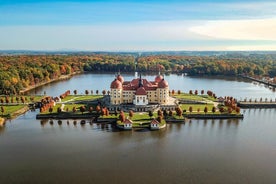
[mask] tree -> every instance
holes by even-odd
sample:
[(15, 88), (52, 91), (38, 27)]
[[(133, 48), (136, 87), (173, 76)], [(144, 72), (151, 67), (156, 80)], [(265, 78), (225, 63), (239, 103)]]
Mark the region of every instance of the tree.
[(238, 115), (240, 112), (240, 107), (236, 107), (236, 111)]
[(173, 111), (171, 109), (169, 112), (169, 116), (173, 116)]
[(231, 114), (233, 110), (231, 107), (228, 107), (228, 113)]
[(224, 108), (222, 107), (221, 106), (219, 110), (221, 114), (222, 113), (224, 112)]
[(60, 107), (57, 108), (57, 113), (61, 113), (62, 111)]
[(77, 110), (75, 106), (72, 108), (73, 113), (75, 113)]
[(53, 108), (51, 106), (49, 109), (49, 113), (52, 113), (53, 112)]
[(106, 115), (106, 109), (107, 111), (106, 107), (105, 107), (101, 109), (101, 114), (102, 116)]
[(179, 89), (177, 93), (178, 93), (179, 96), (181, 93), (181, 91)]
[(119, 118), (121, 122), (124, 122), (125, 120), (125, 115), (123, 111), (120, 111), (120, 113)]
[(216, 111), (216, 107), (213, 106), (212, 108), (212, 112), (215, 113)]
[(96, 108), (97, 113), (100, 113), (101, 109), (100, 105), (97, 105)]
[(25, 101), (25, 98), (23, 97), (21, 97), (21, 101), (24, 105)]
[(93, 111), (93, 107), (91, 105), (89, 108), (89, 112), (92, 113)]
[(160, 124), (163, 118), (162, 117), (162, 116), (158, 116), (156, 119)]
[(173, 96), (175, 94), (175, 90), (172, 90), (171, 94), (172, 93)]
[(189, 93), (191, 96), (193, 94), (192, 90), (190, 90)]
[(132, 118), (134, 114), (133, 110), (131, 110), (130, 109), (129, 114), (130, 119), (132, 119)]
[(2, 106), (1, 105), (1, 109), (2, 117), (5, 111), (4, 107)]
[(150, 109), (148, 112), (149, 117), (152, 118), (153, 114), (153, 113)]
[(198, 90), (195, 90), (195, 95), (198, 95)]
[(159, 115), (157, 116), (162, 116), (163, 118), (163, 114), (161, 110), (159, 109), (157, 113)]
[(99, 93), (99, 90), (96, 90), (96, 95), (100, 94)]
[(193, 109), (193, 107), (191, 105), (189, 108), (189, 112), (192, 113)]
[(80, 109), (80, 110), (82, 113), (83, 114), (84, 113), (86, 109), (85, 106), (81, 106)]
[(163, 112), (164, 117), (166, 118), (168, 115), (168, 113), (166, 109), (164, 109)]
[(106, 95), (106, 90), (103, 90), (102, 92), (103, 96)]
[(106, 110), (106, 116), (109, 116), (110, 114), (109, 110), (107, 108)]
[(204, 109), (204, 110), (205, 115), (208, 111), (207, 105)]
[(176, 107), (176, 112), (179, 117), (182, 116), (183, 112), (181, 108), (180, 107)]
[(88, 95), (89, 94), (89, 90), (85, 90), (85, 94)]
[(201, 90), (201, 95), (204, 95), (204, 90)]
[(74, 95), (77, 95), (77, 90), (75, 90), (73, 91)]

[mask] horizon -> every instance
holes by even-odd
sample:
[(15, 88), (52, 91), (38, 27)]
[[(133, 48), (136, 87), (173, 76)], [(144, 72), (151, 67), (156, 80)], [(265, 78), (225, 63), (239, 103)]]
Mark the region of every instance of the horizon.
[(184, 1), (174, 0), (169, 2), (163, 1), (146, 1), (130, 0), (126, 1), (110, 0), (60, 0), (56, 1), (44, 0), (36, 1), (32, 0), (0, 1), (0, 10), (2, 15), (0, 19), (0, 50), (48, 51), (90, 52), (176, 52), (185, 51), (189, 52), (216, 51), (276, 51), (276, 18), (275, 13), (276, 3), (271, 0), (260, 2), (252, 0), (231, 0), (227, 2), (220, 0), (195, 1), (189, 0)]

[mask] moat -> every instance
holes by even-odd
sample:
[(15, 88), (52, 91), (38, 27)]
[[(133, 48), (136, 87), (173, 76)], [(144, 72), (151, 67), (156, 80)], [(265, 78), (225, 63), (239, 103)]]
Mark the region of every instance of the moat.
[[(276, 118), (276, 108), (270, 109), (241, 109), (245, 119), (197, 120), (193, 119), (184, 123), (168, 124), (166, 128), (159, 131), (119, 131), (110, 124), (87, 123), (81, 126), (79, 119), (74, 125), (74, 120), (63, 120), (60, 125), (56, 119), (52, 122), (43, 123), (35, 118), (38, 111), (30, 111), (23, 115), (6, 123), (0, 130), (0, 147), (1, 163), (0, 170), (1, 174), (0, 183), (77, 183), (83, 182), (104, 183), (141, 183), (141, 178), (144, 183), (169, 183), (174, 180), (178, 183), (222, 183), (226, 181), (230, 183), (274, 183), (276, 179), (274, 172), (276, 168), (275, 160)], [(222, 96), (234, 95), (238, 100), (246, 98), (276, 98), (276, 93), (262, 85), (253, 84), (252, 82), (236, 79), (193, 78), (183, 76), (171, 75), (164, 78), (170, 83), (170, 89), (186, 91), (198, 89), (211, 90)], [(46, 93), (51, 96), (57, 96), (68, 90), (77, 90), (82, 94), (86, 89), (103, 91), (109, 88), (110, 83), (114, 78), (114, 74), (87, 74), (75, 76), (69, 80), (50, 84), (30, 92), (40, 94)], [(131, 80), (134, 75), (130, 74), (124, 74), (125, 79)], [(155, 75), (146, 77), (153, 79)]]

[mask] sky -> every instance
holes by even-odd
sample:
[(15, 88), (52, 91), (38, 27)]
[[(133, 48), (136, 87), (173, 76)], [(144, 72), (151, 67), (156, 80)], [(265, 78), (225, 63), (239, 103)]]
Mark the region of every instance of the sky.
[(111, 0), (0, 0), (0, 50), (36, 50), (59, 51), (63, 50), (76, 51), (197, 51), (214, 50), (218, 51), (243, 50), (276, 50), (276, 2), (273, 0), (238, 0), (172, 0), (168, 1), (162, 0), (153, 0), (149, 1), (143, 0), (129, 0), (127, 1)]

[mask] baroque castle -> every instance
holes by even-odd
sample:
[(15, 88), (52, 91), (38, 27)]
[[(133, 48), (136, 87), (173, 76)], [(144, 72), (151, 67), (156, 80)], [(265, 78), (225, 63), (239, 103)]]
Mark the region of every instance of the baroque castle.
[(147, 79), (143, 79), (140, 74), (140, 77), (132, 80), (130, 81), (124, 81), (124, 80), (123, 76), (119, 74), (112, 82), (110, 86), (111, 90), (110, 97), (110, 102), (112, 105), (127, 104), (141, 105), (156, 104), (160, 104), (164, 105), (168, 103), (169, 99), (169, 85), (167, 81), (160, 75), (156, 76), (154, 81), (148, 81)]

